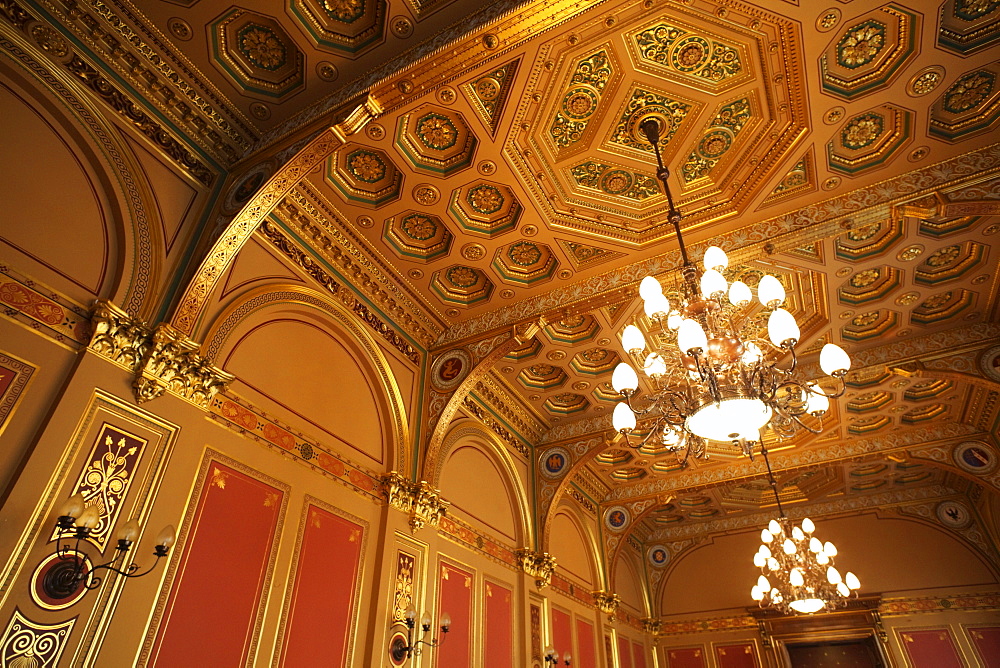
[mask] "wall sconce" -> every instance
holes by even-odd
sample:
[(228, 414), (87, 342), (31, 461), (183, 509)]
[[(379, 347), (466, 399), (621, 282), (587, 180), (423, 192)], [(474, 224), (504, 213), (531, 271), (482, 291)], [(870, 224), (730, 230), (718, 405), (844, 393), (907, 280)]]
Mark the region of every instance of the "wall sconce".
[[(557, 652), (553, 646), (550, 645), (546, 648), (544, 657), (546, 665), (559, 665), (559, 658)], [(571, 654), (567, 651), (563, 656), (563, 663), (567, 666), (571, 666)]]
[[(404, 623), (407, 628), (407, 635), (404, 641), (401, 633), (396, 635), (390, 643), (389, 653), (394, 665), (399, 666), (412, 656), (419, 656), (423, 648), (418, 646), (422, 644), (431, 647), (436, 647), (443, 643), (445, 636), (450, 631), (451, 621), (450, 614), (442, 613), (439, 620), (442, 636), (428, 641), (422, 638), (413, 642), (413, 631), (415, 627), (416, 613), (415, 609), (411, 607), (406, 610)], [(425, 611), (422, 616), (420, 625), (424, 636), (431, 630), (431, 616)]]
[[(144, 572), (136, 572), (140, 568), (135, 562), (125, 567), (125, 555), (139, 536), (140, 526), (134, 519), (127, 522), (119, 529), (115, 556), (109, 561), (86, 569), (86, 556), (81, 557), (80, 541), (85, 540), (100, 523), (100, 514), (96, 506), (87, 506), (82, 494), (78, 493), (64, 502), (58, 510), (56, 548), (55, 555), (59, 560), (45, 572), (41, 585), (46, 595), (57, 600), (67, 599), (77, 594), (81, 585), (88, 590), (97, 589), (103, 580), (93, 574), (97, 571), (103, 569), (128, 578), (142, 577), (152, 571), (162, 557), (166, 557), (175, 540), (175, 528), (171, 525), (166, 526), (155, 539), (154, 554), (157, 560)], [(76, 539), (73, 548), (61, 542), (67, 537)]]

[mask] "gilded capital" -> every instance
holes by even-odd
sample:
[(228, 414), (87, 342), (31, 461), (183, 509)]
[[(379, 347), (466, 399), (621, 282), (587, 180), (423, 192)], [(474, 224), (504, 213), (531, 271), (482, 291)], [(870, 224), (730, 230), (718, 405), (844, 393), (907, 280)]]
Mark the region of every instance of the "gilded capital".
[(403, 512), (410, 513), (410, 531), (414, 532), (425, 526), (435, 527), (439, 525), (441, 517), (445, 515), (450, 502), (440, 497), (440, 492), (425, 481), (413, 482), (394, 471), (382, 476), (382, 486), (383, 494), (389, 505)]
[(199, 354), (200, 346), (178, 330), (165, 322), (152, 329), (109, 302), (101, 300), (94, 304), (91, 315), (93, 331), (88, 349), (134, 373), (133, 387), (137, 404), (159, 397), (168, 391), (202, 408), (207, 408), (211, 399), (233, 380), (234, 376), (213, 365)]
[(521, 570), (528, 575), (535, 578), (536, 584), (540, 590), (550, 584), (552, 575), (556, 567), (556, 560), (554, 556), (543, 552), (536, 552), (527, 548), (523, 548), (515, 552)]
[(597, 590), (592, 593), (596, 605), (599, 610), (609, 615), (609, 618), (613, 620), (620, 604), (620, 597), (616, 594), (601, 590)]
[(661, 627), (661, 620), (653, 618), (647, 618), (642, 620), (641, 619), (644, 632), (655, 637), (660, 633)]

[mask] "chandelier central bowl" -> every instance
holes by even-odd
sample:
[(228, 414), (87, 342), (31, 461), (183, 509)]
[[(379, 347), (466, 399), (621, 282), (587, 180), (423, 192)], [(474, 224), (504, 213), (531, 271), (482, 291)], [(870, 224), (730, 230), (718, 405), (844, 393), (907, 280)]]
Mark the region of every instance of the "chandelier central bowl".
[(706, 439), (724, 442), (738, 440), (742, 438), (749, 440), (758, 440), (760, 430), (769, 422), (773, 414), (771, 408), (761, 400), (736, 396), (723, 399), (716, 403), (704, 404), (685, 419), (685, 427), (689, 432)]

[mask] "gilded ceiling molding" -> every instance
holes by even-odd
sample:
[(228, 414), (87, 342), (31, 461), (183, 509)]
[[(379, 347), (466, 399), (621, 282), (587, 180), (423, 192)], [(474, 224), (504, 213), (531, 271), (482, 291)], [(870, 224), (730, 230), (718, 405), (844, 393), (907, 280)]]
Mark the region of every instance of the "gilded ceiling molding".
[(300, 230), (304, 239), (308, 239), (313, 252), (326, 259), (339, 271), (351, 277), (352, 287), (366, 296), (393, 319), (394, 324), (400, 327), (425, 347), (429, 347), (440, 334), (442, 327), (412, 292), (391, 278), (392, 269), (367, 252), (367, 243), (357, 236), (326, 203), (321, 196), (303, 183), (278, 205), (276, 212), (291, 228)]
[(515, 393), (511, 392), (498, 381), (495, 374), (491, 374), (480, 383), (474, 390), (476, 396), (480, 399), (520, 436), (528, 443), (537, 443), (544, 428), (543, 424), (529, 412), (523, 404), (523, 400)]
[(440, 497), (440, 491), (425, 481), (412, 482), (397, 471), (393, 471), (382, 476), (383, 493), (386, 500), (390, 506), (410, 515), (409, 524), (413, 533), (425, 526), (437, 527), (451, 503)]
[(596, 607), (602, 612), (608, 615), (610, 621), (614, 621), (620, 606), (621, 602), (620, 596), (611, 592), (601, 590), (597, 590), (592, 592)]
[[(52, 0), (40, 0), (46, 11), (60, 22), (63, 28), (89, 47), (90, 54), (101, 59), (104, 67), (129, 83), (140, 95), (142, 102), (152, 105), (204, 151), (225, 165), (232, 165), (249, 149), (257, 134), (247, 123), (238, 110), (228, 108), (223, 95), (208, 80), (186, 66), (169, 44), (158, 36), (158, 29), (148, 24), (148, 20), (117, 0), (112, 0), (113, 7), (101, 0), (85, 0), (73, 4), (71, 11), (65, 3)], [(128, 48), (108, 49), (108, 43), (128, 43)]]
[(264, 219), (296, 185), (304, 177), (327, 158), (335, 148), (345, 143), (345, 136), (342, 130), (332, 127), (319, 134), (310, 144), (291, 159), (260, 189), (221, 234), (207, 254), (188, 285), (171, 320), (171, 324), (184, 334), (193, 335), (204, 315), (204, 309), (210, 296), (215, 290), (219, 281), (245, 243)]
[(235, 377), (212, 364), (199, 354), (200, 346), (166, 323), (150, 328), (107, 301), (100, 300), (95, 303), (91, 315), (93, 333), (88, 349), (135, 374), (133, 385), (137, 404), (159, 397), (167, 391), (206, 411), (213, 396), (224, 390)]
[[(161, 269), (160, 258), (154, 256), (153, 249), (162, 247), (163, 241), (157, 206), (154, 198), (147, 188), (142, 168), (134, 162), (132, 149), (113, 140), (120, 135), (116, 127), (104, 123), (102, 114), (91, 106), (89, 101), (78, 96), (78, 87), (68, 73), (53, 69), (34, 58), (35, 49), (28, 46), (26, 40), (11, 31), (9, 41), (6, 36), (0, 35), (0, 50), (10, 55), (47, 89), (60, 98), (72, 112), (72, 117), (93, 141), (92, 148), (107, 161), (109, 176), (118, 184), (124, 195), (116, 204), (124, 209), (119, 214), (128, 221), (131, 238), (127, 236), (123, 239), (126, 247), (123, 257), (132, 258), (131, 265), (123, 267), (121, 282), (113, 287), (113, 298), (121, 303), (129, 314), (138, 315), (152, 310), (155, 305), (147, 303), (150, 290), (157, 284)], [(21, 7), (10, 1), (7, 5), (0, 3), (0, 18), (5, 18), (22, 28), (32, 17), (15, 13)], [(69, 46), (57, 35), (51, 35), (53, 52), (70, 56)]]
[(888, 365), (888, 370), (893, 374), (909, 378), (913, 377), (920, 378), (931, 378), (945, 380), (953, 380), (989, 390), (995, 390), (1000, 388), (1000, 383), (981, 376), (953, 371), (937, 369), (930, 369), (920, 360), (912, 361), (898, 364)]
[[(490, 374), (497, 362), (511, 350), (521, 345), (534, 336), (539, 327), (536, 322), (514, 328), (506, 335), (493, 337), (494, 348), (482, 357), (473, 369), (472, 368), (445, 401), (436, 420), (433, 432), (429, 435), (425, 452), (421, 465), (425, 477), (436, 479), (440, 474), (442, 445), (453, 420), (464, 404), (465, 399), (476, 386)], [(429, 395), (425, 412), (429, 413), (431, 397)], [(440, 394), (439, 401), (444, 398), (447, 394)], [(485, 353), (483, 349), (480, 354)]]
[[(777, 250), (786, 243), (791, 248), (811, 240), (839, 235), (845, 227), (854, 227), (893, 215), (890, 207), (939, 190), (942, 183), (953, 182), (955, 190), (994, 178), (1000, 169), (1000, 144), (993, 145), (854, 191), (746, 226), (711, 240), (690, 245), (688, 251), (695, 256), (712, 242), (728, 252), (733, 265), (766, 252), (766, 248)], [(584, 310), (634, 298), (635, 286), (645, 275), (666, 273), (680, 267), (679, 251), (669, 252), (516, 303), (455, 324), (440, 337), (437, 346), (468, 338), (557, 310)]]
[(371, 377), (377, 376), (388, 408), (390, 419), (394, 458), (392, 465), (410, 460), (411, 452), (411, 436), (403, 396), (394, 378), (389, 362), (380, 346), (367, 329), (363, 328), (353, 308), (357, 299), (350, 290), (340, 290), (337, 295), (325, 294), (303, 285), (271, 284), (253, 289), (244, 294), (211, 322), (207, 332), (205, 348), (208, 359), (217, 359), (226, 342), (241, 322), (259, 310), (275, 305), (302, 305), (319, 310), (326, 314), (364, 350), (366, 360), (372, 373)]
[(557, 564), (554, 556), (545, 552), (537, 552), (528, 548), (523, 548), (515, 552), (520, 570), (529, 576), (535, 579), (536, 586), (540, 589), (547, 587), (550, 583)]
[(507, 429), (500, 421), (493, 418), (489, 411), (481, 406), (470, 396), (466, 396), (463, 401), (463, 409), (477, 419), (510, 448), (525, 458), (529, 458), (531, 454), (531, 448), (525, 444)]

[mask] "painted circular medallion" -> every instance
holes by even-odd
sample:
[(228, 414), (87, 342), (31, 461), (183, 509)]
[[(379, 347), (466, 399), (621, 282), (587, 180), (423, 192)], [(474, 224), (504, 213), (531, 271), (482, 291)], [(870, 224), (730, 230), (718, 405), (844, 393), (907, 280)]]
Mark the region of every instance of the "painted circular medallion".
[(630, 522), (630, 512), (623, 506), (615, 506), (608, 509), (605, 513), (604, 519), (606, 527), (611, 530), (617, 532), (622, 530), (628, 526)]
[(984, 375), (995, 382), (1000, 382), (1000, 345), (988, 349), (980, 356), (979, 363), (981, 369)]
[(559, 447), (553, 447), (544, 451), (541, 456), (539, 462), (542, 475), (547, 478), (552, 479), (562, 476), (568, 468), (571, 460), (569, 453), (565, 448)]
[(451, 391), (462, 382), (471, 369), (471, 357), (464, 349), (453, 349), (440, 356), (433, 364), (431, 370), (431, 381), (434, 389), (443, 392)]
[(668, 564), (670, 558), (668, 550), (662, 545), (654, 545), (647, 549), (647, 557), (650, 564), (655, 567), (662, 567)]
[(985, 443), (980, 441), (966, 441), (957, 445), (953, 452), (953, 459), (960, 468), (970, 473), (981, 475), (992, 473), (997, 467), (998, 459), (994, 450)]
[(970, 524), (972, 520), (972, 515), (966, 506), (958, 501), (950, 500), (946, 500), (937, 505), (936, 514), (939, 520), (946, 526), (950, 528), (957, 529), (964, 528)]

